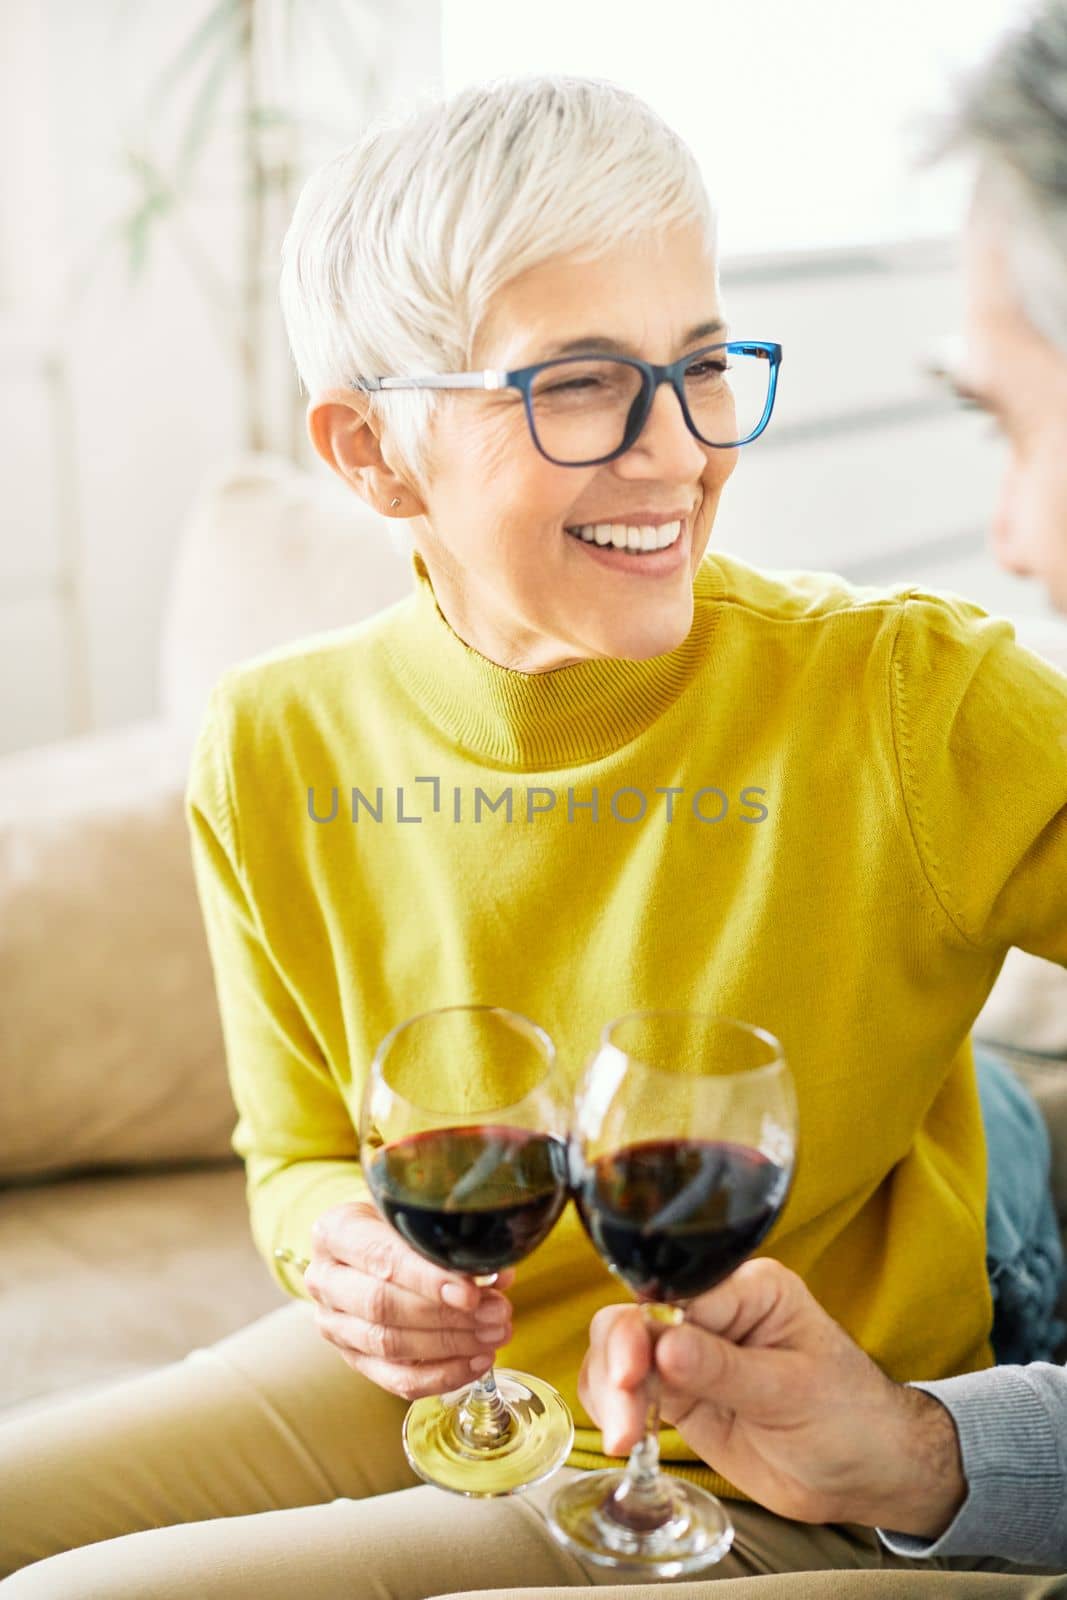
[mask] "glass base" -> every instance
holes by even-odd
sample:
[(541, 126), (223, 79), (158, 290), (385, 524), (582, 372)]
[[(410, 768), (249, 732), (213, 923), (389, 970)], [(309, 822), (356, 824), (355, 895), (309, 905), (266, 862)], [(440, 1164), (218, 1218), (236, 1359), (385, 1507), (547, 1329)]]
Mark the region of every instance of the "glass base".
[(511, 1494), (543, 1481), (561, 1466), (573, 1448), (574, 1422), (565, 1401), (551, 1385), (529, 1375), (508, 1369), (495, 1370), (496, 1388), (509, 1413), (508, 1431), (501, 1439), (482, 1444), (464, 1437), (460, 1427), (460, 1406), (475, 1389), (473, 1384), (446, 1395), (425, 1397), (412, 1403), (405, 1417), (402, 1438), (407, 1461), (424, 1481), (468, 1497), (491, 1497)]
[(653, 1527), (639, 1528), (609, 1514), (608, 1502), (627, 1475), (622, 1469), (583, 1473), (555, 1494), (545, 1518), (555, 1539), (574, 1554), (601, 1566), (635, 1568), (657, 1576), (670, 1577), (686, 1574), (719, 1561), (730, 1550), (735, 1530), (726, 1510), (712, 1494), (684, 1480), (660, 1473), (655, 1484), (667, 1498), (666, 1520)]

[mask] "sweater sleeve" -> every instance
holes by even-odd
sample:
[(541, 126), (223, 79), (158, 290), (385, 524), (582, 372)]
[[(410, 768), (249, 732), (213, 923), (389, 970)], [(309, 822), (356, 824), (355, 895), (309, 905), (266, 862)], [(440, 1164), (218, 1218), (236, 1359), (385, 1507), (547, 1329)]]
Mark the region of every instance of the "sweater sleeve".
[(297, 996), (273, 957), (256, 914), (253, 888), (242, 873), (238, 828), (232, 800), (224, 674), (212, 690), (191, 760), (184, 801), (194, 872), (214, 976), (230, 1086), (238, 1116), (230, 1144), (244, 1162), (252, 1236), (273, 1277), (289, 1294), (310, 1299), (301, 1268), (275, 1260), (274, 1249), (282, 1245), (303, 1259), (311, 1256), (311, 1224), (324, 1212), (345, 1202), (369, 1198), (359, 1162), (357, 1131)]
[(1067, 1369), (1043, 1363), (1020, 1367), (1006, 1366), (946, 1379), (912, 1384), (936, 1397), (952, 1414), (960, 1441), (968, 1497), (947, 1530), (934, 1542), (878, 1530), (880, 1540), (894, 1553), (910, 1557), (989, 1556), (1028, 1565), (1059, 1566), (1067, 1561)]
[(893, 729), (904, 802), (916, 857), (932, 896), (959, 938), (967, 945), (995, 956), (1014, 946), (1067, 967), (1067, 676), (1017, 642), (1012, 623), (956, 596), (913, 593), (904, 600), (891, 669)]

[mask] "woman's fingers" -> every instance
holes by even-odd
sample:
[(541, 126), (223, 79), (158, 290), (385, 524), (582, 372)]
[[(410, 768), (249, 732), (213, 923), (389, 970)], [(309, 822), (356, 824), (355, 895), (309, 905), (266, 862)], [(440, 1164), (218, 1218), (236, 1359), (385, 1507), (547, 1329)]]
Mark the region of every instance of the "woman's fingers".
[(511, 1307), (503, 1292), (515, 1281), (513, 1268), (498, 1273), (494, 1287), (479, 1287), (468, 1277), (446, 1272), (411, 1249), (367, 1202), (350, 1202), (321, 1215), (312, 1227), (312, 1259), (303, 1277), (315, 1307), (316, 1327), (350, 1365), (386, 1390), (409, 1399), (446, 1392), (467, 1383), (488, 1369), (498, 1348), (511, 1338)]
[(408, 1246), (367, 1202), (350, 1202), (320, 1215), (311, 1229), (316, 1254), (323, 1254), (357, 1269), (367, 1276), (407, 1290), (437, 1305), (444, 1304), (454, 1309), (473, 1311), (479, 1303), (483, 1292), (470, 1278), (447, 1272), (424, 1258)]
[(443, 1395), (463, 1387), (484, 1373), (492, 1363), (489, 1356), (469, 1360), (461, 1358), (448, 1361), (396, 1364), (339, 1347), (340, 1353), (348, 1364), (379, 1387), (408, 1401), (431, 1395)]
[(467, 1329), (414, 1329), (402, 1326), (375, 1323), (323, 1306), (315, 1306), (315, 1322), (320, 1331), (333, 1344), (388, 1363), (441, 1363), (464, 1358), (468, 1362), (477, 1357), (494, 1355), (496, 1348), (510, 1337), (510, 1329), (494, 1329), (484, 1338), (473, 1325)]
[[(435, 1302), (408, 1289), (368, 1275), (358, 1269), (333, 1259), (317, 1256), (305, 1271), (304, 1281), (312, 1298), (325, 1307), (382, 1327), (394, 1326), (415, 1330), (471, 1330), (475, 1328), (511, 1332), (511, 1306), (505, 1296), (495, 1290), (482, 1291), (482, 1300), (475, 1311), (454, 1309), (439, 1301)], [(502, 1337), (498, 1343), (508, 1342)]]

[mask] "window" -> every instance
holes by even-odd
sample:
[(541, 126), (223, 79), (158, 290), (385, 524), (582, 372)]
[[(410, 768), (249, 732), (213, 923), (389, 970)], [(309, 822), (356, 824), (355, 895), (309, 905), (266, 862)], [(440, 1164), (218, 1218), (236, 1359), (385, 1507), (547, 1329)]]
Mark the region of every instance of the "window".
[(846, 0), (655, 0), (539, 0), (535, 6), (503, 5), (497, 0), (443, 0), (443, 71), (447, 93), (479, 78), (544, 70), (610, 78), (647, 99), (691, 144), (721, 218), (721, 244), (725, 258), (769, 251), (822, 249), (942, 235), (956, 230), (966, 197), (965, 175), (948, 167), (917, 175), (912, 159), (918, 140), (916, 121), (946, 103), (952, 73), (976, 59), (1020, 10), (1020, 0), (898, 0), (886, 7)]

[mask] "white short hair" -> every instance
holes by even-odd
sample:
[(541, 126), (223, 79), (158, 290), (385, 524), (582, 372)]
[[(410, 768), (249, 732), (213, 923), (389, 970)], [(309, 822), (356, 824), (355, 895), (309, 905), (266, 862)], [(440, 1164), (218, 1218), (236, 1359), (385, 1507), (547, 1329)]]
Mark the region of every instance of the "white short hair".
[[(606, 80), (559, 75), (495, 79), (423, 105), (402, 119), (381, 120), (310, 175), (301, 192), (281, 252), (280, 299), (289, 342), (302, 383), (311, 398), (332, 387), (356, 387), (361, 377), (465, 370), (494, 292), (525, 270), (564, 253), (588, 260), (645, 234), (698, 221), (714, 259), (716, 221), (699, 168), (685, 142), (641, 98)], [(432, 417), (442, 402), (440, 390), (373, 392), (369, 407), (385, 424), (401, 464), (417, 483), (423, 473)]]
[(1021, 308), (1034, 328), (1067, 353), (1067, 0), (1040, 0), (1030, 6), (963, 86), (953, 113), (939, 126), (932, 156), (961, 151), (977, 157), (979, 166), (975, 197), (977, 215), (990, 215), (997, 223), (1011, 280)]

